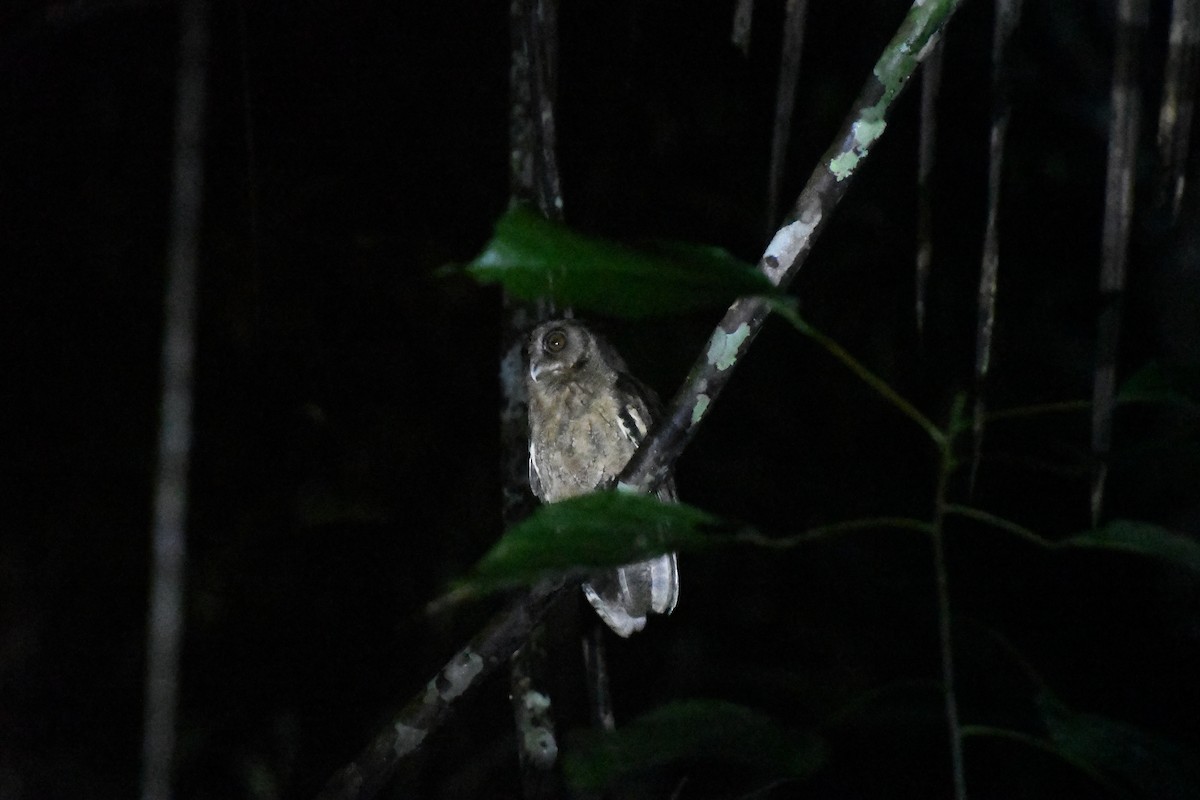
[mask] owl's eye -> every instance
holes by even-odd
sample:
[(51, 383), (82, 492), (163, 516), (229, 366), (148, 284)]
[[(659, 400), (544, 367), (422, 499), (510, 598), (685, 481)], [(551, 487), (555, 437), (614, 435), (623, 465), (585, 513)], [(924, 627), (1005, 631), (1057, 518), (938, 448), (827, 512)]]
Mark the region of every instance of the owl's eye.
[(543, 338), (542, 342), (543, 348), (548, 354), (556, 354), (562, 351), (565, 347), (567, 343), (567, 337), (565, 332), (561, 329), (554, 329), (546, 334)]

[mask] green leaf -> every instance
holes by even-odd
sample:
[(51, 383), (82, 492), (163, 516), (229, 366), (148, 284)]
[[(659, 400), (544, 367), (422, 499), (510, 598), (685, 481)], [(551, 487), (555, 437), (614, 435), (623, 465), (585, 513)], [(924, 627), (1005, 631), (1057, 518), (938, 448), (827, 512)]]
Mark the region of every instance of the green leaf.
[(1115, 550), (1148, 556), (1185, 568), (1200, 575), (1200, 543), (1194, 539), (1150, 523), (1126, 520), (1115, 520), (1099, 528), (1069, 538), (1058, 543), (1060, 547)]
[(1200, 413), (1200, 401), (1179, 390), (1175, 385), (1177, 381), (1157, 362), (1150, 362), (1129, 377), (1118, 389), (1115, 398), (1118, 403), (1149, 403), (1181, 407)]
[(1200, 797), (1200, 771), (1196, 754), (1165, 738), (1128, 724), (1099, 715), (1074, 712), (1047, 691), (1038, 697), (1038, 707), (1052, 743), (1066, 759), (1084, 763), (1137, 789), (1142, 796), (1168, 800)]
[(712, 545), (714, 539), (703, 531), (719, 527), (717, 518), (699, 509), (681, 503), (665, 503), (652, 496), (616, 491), (601, 491), (539, 507), (529, 518), (510, 529), (478, 563), (463, 583), (464, 588), (486, 591), (505, 586), (533, 582), (548, 573), (565, 571), (574, 568), (625, 564), (646, 557), (672, 551), (704, 548)]
[(726, 701), (697, 699), (675, 702), (658, 708), (615, 731), (605, 733), (590, 731), (571, 736), (563, 765), (569, 785), (580, 791), (601, 790), (629, 776), (679, 761), (718, 762), (754, 768), (778, 777), (797, 779), (807, 777), (821, 767), (827, 757), (824, 742), (815, 735), (786, 727), (759, 711)]
[(527, 301), (550, 296), (560, 305), (616, 316), (632, 318), (685, 312), (727, 304), (740, 295), (776, 295), (781, 294), (762, 273), (719, 248), (680, 243), (660, 243), (650, 250), (638, 250), (608, 241), (583, 235), (548, 220), (527, 207), (515, 205), (497, 223), (493, 238), (465, 271), (482, 284), (500, 283), (510, 293)]

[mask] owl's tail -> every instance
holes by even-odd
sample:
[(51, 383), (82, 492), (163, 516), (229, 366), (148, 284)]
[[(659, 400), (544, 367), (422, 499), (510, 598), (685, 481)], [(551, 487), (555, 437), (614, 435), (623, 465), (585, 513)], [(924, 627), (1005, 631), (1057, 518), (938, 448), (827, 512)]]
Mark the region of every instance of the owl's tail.
[(669, 614), (676, 606), (679, 590), (679, 581), (676, 554), (670, 553), (644, 561), (622, 566), (583, 585), (586, 597), (606, 624), (620, 636), (625, 637), (644, 628), (648, 613)]

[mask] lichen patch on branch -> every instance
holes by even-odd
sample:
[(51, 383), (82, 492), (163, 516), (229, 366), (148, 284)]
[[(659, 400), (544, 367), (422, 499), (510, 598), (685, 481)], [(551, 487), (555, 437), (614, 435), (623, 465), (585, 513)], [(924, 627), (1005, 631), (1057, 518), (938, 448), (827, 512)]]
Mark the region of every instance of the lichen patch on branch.
[(399, 757), (415, 750), (425, 738), (427, 731), (397, 722), (395, 726), (394, 752)]
[(816, 209), (815, 214), (806, 213), (796, 220), (779, 229), (765, 250), (760, 267), (774, 285), (778, 285), (797, 255), (808, 241), (821, 219), (820, 209)]
[(467, 650), (462, 652), (446, 665), (434, 680), (429, 683), (426, 692), (426, 702), (431, 702), (436, 696), (444, 702), (451, 702), (469, 688), (477, 675), (483, 671), (484, 663), (482, 657), (473, 651)]
[(727, 332), (720, 328), (715, 331), (710, 341), (707, 357), (709, 362), (719, 371), (724, 371), (733, 366), (737, 359), (740, 346), (750, 334), (750, 326), (746, 323), (742, 323), (732, 332)]

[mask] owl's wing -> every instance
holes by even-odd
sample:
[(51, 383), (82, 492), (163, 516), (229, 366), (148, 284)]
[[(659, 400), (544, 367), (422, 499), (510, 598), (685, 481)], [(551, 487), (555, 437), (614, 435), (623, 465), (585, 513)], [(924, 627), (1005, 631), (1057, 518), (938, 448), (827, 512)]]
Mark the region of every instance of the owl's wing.
[(528, 471), (528, 479), (531, 491), (540, 501), (543, 497), (543, 490), (534, 455), (534, 450), (532, 440), (529, 446)]
[[(651, 426), (662, 414), (661, 404), (656, 393), (647, 386), (628, 374), (618, 373), (615, 386), (617, 395), (621, 402), (618, 419), (622, 432), (635, 446), (639, 445)], [(673, 478), (667, 478), (660, 485), (656, 493), (659, 499), (668, 502), (675, 502), (677, 497)]]

